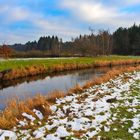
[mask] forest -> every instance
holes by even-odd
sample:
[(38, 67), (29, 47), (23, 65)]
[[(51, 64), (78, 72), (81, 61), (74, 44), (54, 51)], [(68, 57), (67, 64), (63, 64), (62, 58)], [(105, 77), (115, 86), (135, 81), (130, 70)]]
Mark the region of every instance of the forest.
[[(109, 55), (113, 54), (118, 55), (139, 55), (140, 53), (140, 26), (138, 26), (134, 24), (134, 25), (128, 28), (121, 28), (123, 27), (118, 28), (115, 32), (111, 33), (110, 32), (109, 30), (100, 30), (95, 34), (91, 28), (91, 34), (87, 35), (80, 35), (70, 41), (64, 42), (59, 37), (55, 36), (48, 36), (40, 37), (38, 41), (30, 41), (24, 44), (22, 44), (6, 45), (13, 51), (8, 51), (14, 56), (20, 57), (20, 56), (24, 57), (33, 56), (31, 57), (56, 56), (88, 56)], [(2, 47), (4, 46), (1, 46), (0, 53), (1, 55)]]

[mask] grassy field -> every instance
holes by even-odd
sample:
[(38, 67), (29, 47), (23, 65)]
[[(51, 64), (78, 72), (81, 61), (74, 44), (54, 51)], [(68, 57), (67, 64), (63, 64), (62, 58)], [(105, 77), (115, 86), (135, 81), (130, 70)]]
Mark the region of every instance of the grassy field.
[(140, 88), (139, 83), (140, 85), (140, 80), (136, 80), (130, 87), (130, 89), (127, 93), (126, 91), (122, 92), (119, 100), (116, 100), (114, 104), (118, 104), (118, 107), (114, 108), (111, 108), (112, 118), (113, 122), (109, 127), (111, 131), (105, 132), (106, 131), (102, 131), (98, 134), (102, 137), (104, 137), (110, 139), (121, 139), (125, 140), (127, 136), (127, 140), (132, 140), (139, 139), (140, 137), (140, 131), (139, 127), (140, 123), (139, 121), (140, 117), (140, 105), (139, 107), (140, 100), (140, 96), (139, 92)]
[(34, 66), (40, 65), (44, 65), (46, 68), (49, 67), (60, 64), (90, 64), (100, 61), (108, 61), (125, 60), (131, 60), (129, 59), (135, 60), (139, 60), (140, 58), (140, 57), (128, 56), (102, 56), (98, 57), (89, 57), (73, 58), (66, 58), (60, 59), (62, 58), (54, 59), (35, 59), (31, 60), (33, 59), (21, 60), (23, 59), (19, 60), (10, 60), (12, 59), (8, 60), (0, 61), (0, 71), (7, 69), (11, 69), (22, 68), (29, 66), (36, 65)]

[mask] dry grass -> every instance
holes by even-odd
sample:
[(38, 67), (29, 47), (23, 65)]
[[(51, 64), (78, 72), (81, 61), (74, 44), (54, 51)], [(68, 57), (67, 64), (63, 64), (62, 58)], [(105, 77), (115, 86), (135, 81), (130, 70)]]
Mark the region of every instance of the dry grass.
[(51, 92), (47, 95), (46, 100), (51, 104), (53, 103), (57, 100), (55, 99), (61, 98), (65, 96), (67, 96), (65, 95), (67, 94), (62, 91), (56, 90)]
[(138, 67), (128, 67), (117, 69), (119, 70), (114, 69), (108, 72), (103, 76), (96, 79), (92, 81), (92, 80), (87, 82), (87, 83), (81, 88), (86, 89), (94, 85), (98, 85), (105, 82), (110, 81), (108, 80), (113, 79), (117, 76), (119, 76), (119, 75), (124, 73), (125, 72), (131, 72), (136, 70), (139, 71), (140, 70), (140, 66), (136, 66)]
[(0, 128), (5, 129), (9, 129), (16, 125), (18, 121), (19, 120), (23, 118), (22, 115), (23, 112), (25, 112), (32, 115), (36, 117), (32, 110), (35, 109), (37, 109), (41, 111), (46, 118), (52, 113), (50, 109), (50, 105), (54, 103), (57, 98), (60, 98), (65, 96), (66, 94), (64, 92), (56, 90), (52, 92), (45, 97), (45, 96), (39, 94), (35, 96), (35, 97), (31, 99), (27, 99), (26, 101), (20, 101), (17, 99), (11, 100), (7, 105), (6, 109), (2, 112), (1, 111), (0, 118)]
[(36, 74), (46, 73), (47, 69), (42, 65), (40, 66), (33, 66), (22, 68), (13, 69), (9, 72), (5, 74), (4, 75), (2, 79), (5, 80), (10, 80), (19, 78), (29, 76), (38, 75)]
[(124, 60), (108, 61), (102, 61), (104, 60), (93, 62), (95, 63), (85, 64), (81, 63), (65, 64), (57, 64), (51, 67), (46, 68), (44, 65), (36, 66), (30, 66), (22, 68), (13, 69), (9, 72), (5, 74), (4, 75), (2, 79), (3, 80), (10, 80), (24, 77), (31, 76), (39, 74), (49, 73), (53, 73), (65, 71), (76, 70), (89, 68), (98, 67), (111, 66), (109, 67), (113, 66), (126, 65), (130, 65), (139, 64), (140, 62), (140, 60), (134, 60), (128, 59), (130, 60)]
[(115, 69), (110, 71), (103, 76), (92, 81), (87, 82), (83, 87), (79, 86), (78, 84), (73, 88), (69, 90), (67, 94), (61, 91), (56, 90), (52, 92), (45, 97), (41, 95), (36, 95), (34, 98), (30, 99), (25, 100), (27, 101), (12, 100), (9, 102), (6, 108), (0, 115), (0, 128), (5, 129), (9, 129), (16, 125), (17, 124), (17, 120), (20, 120), (22, 117), (22, 113), (25, 112), (30, 113), (28, 114), (36, 115), (31, 111), (35, 108), (41, 111), (47, 119), (47, 116), (51, 114), (50, 105), (54, 104), (56, 99), (56, 98), (60, 98), (72, 93), (79, 93), (83, 91), (83, 89), (89, 88), (89, 87), (106, 82), (111, 79), (113, 79), (120, 74), (122, 74), (125, 72), (131, 72), (135, 70), (140, 70), (140, 66), (136, 66), (138, 67), (127, 67), (116, 70)]
[(94, 67), (100, 67), (111, 66), (112, 61), (97, 61), (94, 63)]
[(80, 139), (80, 136), (86, 133), (86, 131), (79, 130), (81, 131), (73, 131), (73, 134), (75, 137)]
[(32, 110), (35, 108), (41, 110), (43, 114), (47, 116), (51, 114), (51, 111), (49, 107), (50, 106), (48, 102), (47, 102), (45, 97), (41, 95), (36, 95), (35, 97), (31, 99), (27, 99), (26, 101), (20, 101), (15, 99), (8, 102), (7, 106), (3, 112), (1, 112), (0, 117), (0, 128), (5, 129), (9, 129), (16, 125), (17, 121), (21, 119), (22, 119), (22, 113), (25, 112), (30, 114), (34, 116), (35, 116), (35, 115)]
[(77, 83), (74, 87), (68, 90), (68, 94), (70, 94), (82, 92), (83, 88), (78, 84)]

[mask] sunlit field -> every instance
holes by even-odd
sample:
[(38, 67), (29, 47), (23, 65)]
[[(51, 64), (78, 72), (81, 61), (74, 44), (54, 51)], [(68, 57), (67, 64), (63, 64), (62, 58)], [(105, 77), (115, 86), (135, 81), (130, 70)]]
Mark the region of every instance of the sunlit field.
[(66, 58), (60, 59), (62, 58), (50, 59), (52, 58), (48, 59), (37, 59), (33, 58), (35, 59), (30, 59), (24, 60), (20, 59), (16, 60), (12, 59), (14, 60), (9, 59), (8, 61), (8, 59), (4, 61), (0, 61), (0, 70), (11, 69), (20, 68), (18, 67), (23, 68), (27, 66), (31, 66), (36, 65), (34, 66), (40, 65), (44, 65), (46, 67), (53, 66), (59, 64), (76, 64), (74, 63), (83, 64), (89, 64), (94, 63), (98, 61), (109, 61), (124, 60), (128, 60), (130, 59), (135, 60), (139, 60), (140, 57), (138, 56), (101, 56), (103, 57), (99, 56), (101, 57), (91, 57), (75, 58)]

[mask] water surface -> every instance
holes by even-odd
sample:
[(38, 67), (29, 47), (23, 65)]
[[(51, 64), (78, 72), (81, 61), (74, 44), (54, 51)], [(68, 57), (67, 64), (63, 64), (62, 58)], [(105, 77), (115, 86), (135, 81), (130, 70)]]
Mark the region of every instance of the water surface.
[(94, 79), (105, 74), (105, 73), (111, 69), (112, 68), (98, 68), (96, 69), (88, 69), (76, 71), (59, 73), (60, 74), (55, 74), (50, 76), (44, 75), (35, 76), (31, 77), (24, 78), (11, 81), (3, 82), (0, 83), (0, 109), (3, 109), (5, 106), (8, 100), (12, 99), (10, 98), (14, 98), (18, 97), (20, 99), (25, 99), (29, 97), (33, 97), (35, 94), (40, 93), (44, 95), (45, 95), (50, 92), (57, 89), (57, 90), (61, 90), (65, 91), (70, 88), (71, 88), (77, 84), (83, 85), (87, 80)]

